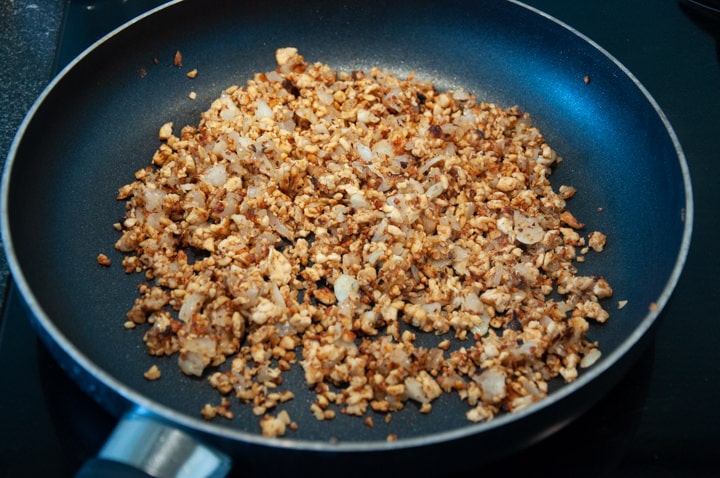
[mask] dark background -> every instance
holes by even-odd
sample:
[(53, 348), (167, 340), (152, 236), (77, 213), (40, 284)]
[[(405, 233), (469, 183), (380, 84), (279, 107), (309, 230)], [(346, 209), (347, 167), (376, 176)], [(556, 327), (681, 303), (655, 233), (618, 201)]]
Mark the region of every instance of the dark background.
[[(565, 430), (512, 458), (483, 468), (485, 477), (532, 469), (540, 476), (720, 476), (720, 345), (718, 315), (720, 261), (718, 252), (720, 191), (716, 187), (720, 171), (720, 16), (706, 15), (675, 0), (531, 0), (526, 3), (546, 12), (591, 38), (625, 65), (646, 87), (666, 113), (684, 149), (693, 181), (695, 206), (695, 229), (686, 268), (671, 301), (662, 314), (654, 341), (625, 379), (599, 404)], [(39, 345), (8, 284), (7, 266), (3, 256), (0, 260), (0, 295), (5, 298), (0, 326), (0, 476), (70, 476), (84, 459), (94, 454), (113, 425), (113, 420), (80, 393)], [(4, 158), (23, 117), (59, 65), (68, 62), (87, 43), (115, 26), (116, 22), (161, 2), (149, 0), (62, 1), (58, 0), (0, 0), (0, 158)]]

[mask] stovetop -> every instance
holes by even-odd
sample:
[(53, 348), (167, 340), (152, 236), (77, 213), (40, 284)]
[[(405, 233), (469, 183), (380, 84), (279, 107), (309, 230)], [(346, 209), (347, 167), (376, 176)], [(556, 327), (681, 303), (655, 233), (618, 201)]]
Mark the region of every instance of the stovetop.
[[(537, 0), (526, 2), (561, 18), (606, 47), (634, 72), (654, 95), (676, 129), (687, 154), (695, 188), (697, 230), (685, 274), (663, 315), (655, 338), (621, 382), (584, 415), (553, 436), (500, 462), (485, 466), (477, 473), (489, 477), (533, 471), (535, 476), (720, 476), (720, 416), (717, 380), (720, 364), (714, 325), (716, 319), (711, 299), (718, 295), (711, 274), (718, 269), (718, 255), (702, 253), (714, 245), (718, 229), (714, 180), (720, 173), (720, 156), (707, 138), (720, 126), (720, 73), (717, 42), (720, 23), (684, 9), (674, 2), (653, 2), (652, 8), (623, 0)], [(0, 327), (0, 477), (71, 476), (86, 459), (96, 454), (116, 421), (70, 381), (37, 339), (12, 284), (8, 287)], [(56, 70), (66, 64), (88, 44), (127, 19), (161, 2), (157, 0), (65, 1), (54, 66)], [(659, 62), (674, 64), (671, 72)], [(613, 12), (612, 7), (625, 9), (623, 13)]]

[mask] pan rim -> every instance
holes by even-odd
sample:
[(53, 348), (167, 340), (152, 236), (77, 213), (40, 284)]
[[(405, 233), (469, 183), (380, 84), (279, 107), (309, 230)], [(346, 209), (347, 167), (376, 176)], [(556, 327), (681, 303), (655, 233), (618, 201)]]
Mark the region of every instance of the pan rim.
[(0, 186), (0, 235), (12, 277), (21, 296), (31, 312), (32, 320), (72, 361), (102, 384), (135, 406), (160, 418), (174, 423), (183, 428), (218, 438), (271, 447), (310, 451), (355, 452), (386, 451), (405, 448), (421, 447), (459, 439), (493, 430), (537, 413), (583, 388), (608, 370), (630, 351), (653, 326), (670, 298), (680, 278), (686, 262), (690, 246), (694, 220), (694, 208), (691, 178), (685, 155), (676, 133), (662, 109), (642, 83), (617, 59), (597, 43), (573, 27), (538, 9), (516, 0), (506, 0), (510, 3), (525, 9), (561, 27), (570, 34), (576, 36), (611, 61), (625, 77), (631, 81), (658, 115), (674, 147), (681, 173), (685, 198), (682, 239), (672, 270), (656, 303), (657, 308), (648, 311), (634, 331), (614, 350), (605, 356), (593, 367), (583, 372), (574, 382), (564, 385), (544, 399), (516, 412), (499, 416), (490, 421), (463, 426), (452, 430), (440, 431), (418, 437), (400, 438), (396, 441), (370, 441), (336, 442), (288, 438), (275, 439), (206, 422), (200, 417), (193, 417), (156, 402), (127, 386), (94, 363), (59, 330), (37, 300), (24, 276), (13, 242), (8, 211), (10, 180), (18, 151), (27, 130), (48, 96), (70, 71), (93, 51), (114, 36), (162, 10), (180, 3), (184, 0), (173, 0), (148, 11), (113, 30), (89, 46), (54, 77), (33, 104), (23, 120), (11, 144), (3, 170)]

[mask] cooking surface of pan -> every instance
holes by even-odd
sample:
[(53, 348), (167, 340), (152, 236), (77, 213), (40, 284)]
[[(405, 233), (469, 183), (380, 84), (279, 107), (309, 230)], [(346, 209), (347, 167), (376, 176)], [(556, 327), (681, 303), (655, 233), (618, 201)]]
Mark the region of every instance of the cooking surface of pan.
[[(593, 403), (593, 397), (617, 381), (623, 362), (651, 329), (657, 314), (671, 293), (686, 256), (692, 220), (690, 185), (682, 151), (661, 111), (633, 76), (588, 39), (538, 12), (513, 2), (369, 2), (346, 4), (319, 0), (308, 2), (175, 2), (109, 35), (62, 72), (32, 109), (12, 148), (3, 179), (3, 235), (12, 272), (42, 335), (69, 371), (116, 414), (135, 404), (176, 424), (225, 440), (298, 449), (368, 451), (427, 445), (514, 428), (526, 434), (518, 443), (550, 432)], [(606, 277), (616, 293), (607, 306), (612, 316), (607, 324), (590, 328), (589, 339), (598, 341), (604, 357), (571, 385), (554, 384), (550, 398), (521, 412), (475, 426), (465, 419), (466, 406), (453, 395), (442, 396), (425, 416), (410, 404), (388, 424), (377, 418), (373, 428), (362, 425), (362, 419), (340, 415), (331, 422), (318, 423), (308, 409), (313, 395), (303, 387), (299, 366), (287, 377), (297, 397), (285, 407), (301, 427), (280, 442), (263, 439), (250, 406), (233, 405), (236, 419), (205, 422), (198, 413), (205, 403), (219, 403), (218, 393), (205, 382), (181, 375), (173, 357), (161, 359), (162, 380), (148, 383), (142, 373), (159, 360), (146, 355), (141, 332), (123, 330), (124, 315), (132, 305), (141, 276), (120, 273), (121, 255), (112, 248), (119, 235), (111, 226), (124, 215), (124, 204), (114, 199), (117, 188), (132, 180), (133, 171), (148, 165), (158, 144), (157, 131), (162, 123), (198, 124), (200, 112), (229, 85), (242, 85), (254, 73), (273, 69), (276, 48), (295, 45), (309, 62), (319, 61), (345, 71), (381, 66), (403, 76), (411, 71), (443, 88), (463, 87), (483, 100), (527, 110), (552, 147), (564, 158), (551, 178), (554, 185), (569, 184), (579, 189), (568, 208), (589, 227), (608, 234), (608, 246), (602, 254), (590, 256), (580, 270)], [(94, 258), (104, 252), (114, 261), (110, 269), (101, 268)], [(575, 399), (565, 415), (552, 409), (552, 404)], [(171, 62), (176, 51), (182, 52), (183, 67), (175, 67)], [(199, 75), (191, 81), (184, 73), (196, 67)], [(388, 433), (398, 434), (398, 442), (386, 443)], [(619, 310), (615, 303), (627, 299), (627, 306)], [(192, 90), (198, 94), (194, 102), (187, 97)]]

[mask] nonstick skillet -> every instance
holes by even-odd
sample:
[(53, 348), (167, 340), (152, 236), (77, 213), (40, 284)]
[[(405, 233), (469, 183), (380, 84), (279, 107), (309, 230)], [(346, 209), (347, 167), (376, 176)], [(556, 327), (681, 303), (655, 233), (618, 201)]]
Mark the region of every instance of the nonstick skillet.
[[(574, 30), (520, 3), (500, 1), (452, 2), (362, 2), (347, 4), (325, 1), (211, 2), (187, 1), (170, 3), (109, 34), (60, 73), (33, 106), (12, 145), (2, 180), (3, 241), (14, 278), (40, 336), (63, 367), (87, 392), (116, 415), (128, 417), (118, 434), (149, 420), (225, 451), (235, 464), (232, 472), (251, 476), (272, 471), (321, 474), (390, 474), (398, 471), (449, 472), (496, 459), (553, 433), (586, 409), (619, 380), (652, 335), (652, 329), (677, 280), (685, 260), (692, 226), (692, 199), (689, 177), (681, 147), (660, 108), (633, 76), (598, 46)], [(356, 418), (339, 415), (335, 421), (319, 423), (308, 413), (310, 396), (302, 395), (301, 373), (294, 375), (298, 397), (289, 406), (291, 415), (302, 425), (298, 431), (280, 440), (263, 438), (249, 407), (235, 407), (235, 420), (205, 422), (198, 413), (204, 403), (217, 401), (217, 393), (201, 381), (185, 377), (173, 366), (163, 367), (163, 379), (150, 384), (142, 375), (154, 361), (144, 351), (141, 334), (125, 331), (121, 324), (135, 297), (139, 277), (101, 268), (94, 259), (103, 251), (118, 265), (122, 257), (111, 248), (118, 236), (112, 225), (124, 214), (124, 205), (114, 200), (116, 189), (131, 180), (134, 171), (148, 164), (157, 146), (157, 127), (169, 120), (178, 125), (198, 123), (199, 115), (226, 86), (244, 83), (253, 73), (274, 68), (274, 49), (294, 45), (310, 61), (321, 61), (341, 70), (365, 69), (378, 65), (402, 75), (411, 71), (443, 88), (463, 87), (486, 100), (527, 110), (552, 146), (565, 158), (552, 177), (553, 185), (571, 184), (580, 191), (572, 201), (572, 212), (609, 237), (608, 249), (586, 266), (609, 279), (616, 293), (612, 301), (627, 300), (625, 308), (609, 306), (612, 316), (607, 324), (593, 327), (588, 337), (599, 342), (604, 356), (571, 385), (554, 384), (549, 398), (520, 412), (474, 426), (464, 419), (465, 405), (449, 396), (441, 398), (428, 416), (408, 407), (387, 426), (365, 427)], [(182, 53), (183, 67), (172, 66), (176, 50)], [(193, 81), (184, 75), (192, 67), (200, 72)], [(386, 442), (387, 433), (398, 434), (398, 441)], [(186, 98), (190, 90), (198, 94), (195, 102)], [(139, 444), (153, 451), (152, 443)]]

